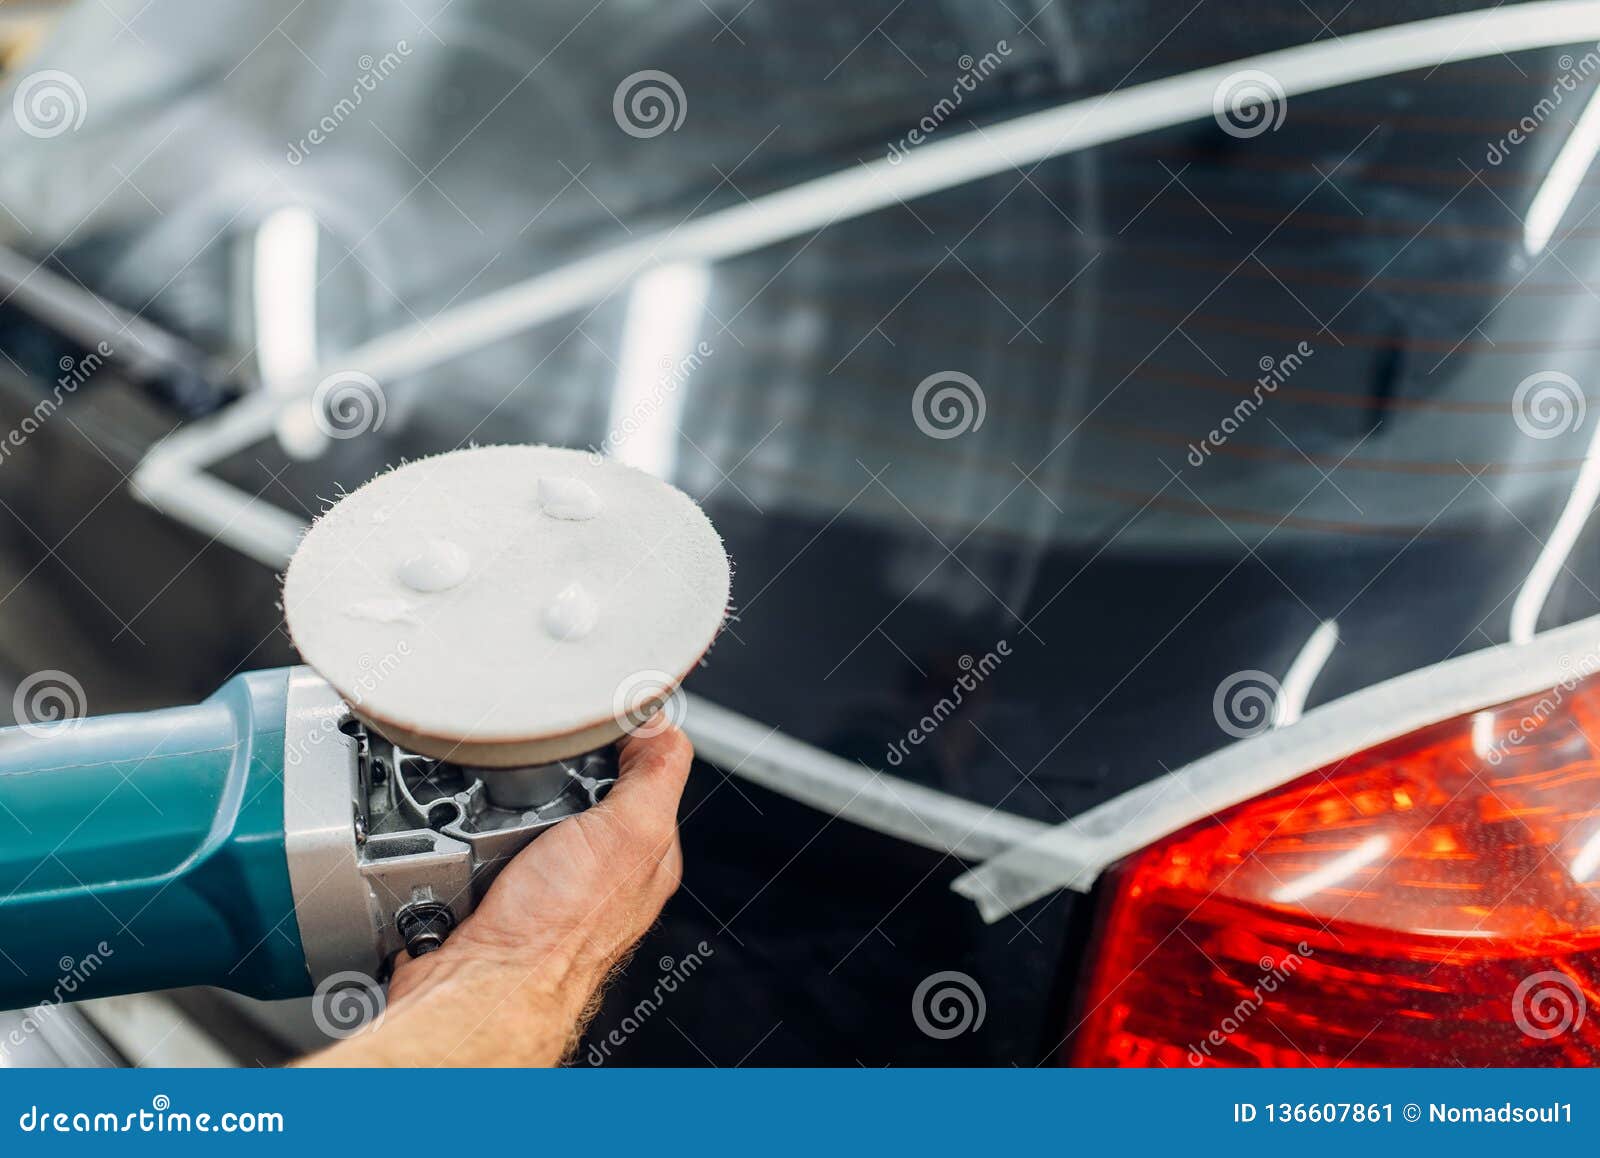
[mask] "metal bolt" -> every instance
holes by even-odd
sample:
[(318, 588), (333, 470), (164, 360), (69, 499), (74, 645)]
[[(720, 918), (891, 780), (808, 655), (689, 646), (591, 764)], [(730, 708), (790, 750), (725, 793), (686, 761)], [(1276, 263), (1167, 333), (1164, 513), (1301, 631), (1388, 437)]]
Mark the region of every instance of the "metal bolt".
[(442, 946), (455, 924), (454, 913), (446, 906), (434, 900), (409, 903), (396, 913), (396, 924), (411, 956), (416, 957), (435, 951)]

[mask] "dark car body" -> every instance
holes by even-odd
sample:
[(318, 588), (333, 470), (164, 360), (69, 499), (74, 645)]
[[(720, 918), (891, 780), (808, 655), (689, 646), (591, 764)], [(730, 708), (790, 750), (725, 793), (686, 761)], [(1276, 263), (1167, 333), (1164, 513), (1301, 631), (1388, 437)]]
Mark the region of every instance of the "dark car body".
[[(1571, 488), (1589, 429), (1530, 440), (1512, 423), (1511, 391), (1538, 370), (1596, 379), (1595, 177), (1580, 182), (1557, 234), (1531, 252), (1524, 218), (1595, 82), (1588, 75), (1515, 146), (1504, 143), (1585, 50), (1550, 43), (1290, 96), (1278, 128), (1241, 138), (1208, 115), (1027, 164), (712, 263), (699, 335), (712, 350), (685, 383), (670, 480), (704, 503), (735, 561), (735, 620), (688, 689), (826, 751), (984, 806), (1054, 825), (1231, 742), (1212, 712), (1218, 683), (1243, 669), (1283, 674), (1320, 622), (1337, 621), (1340, 641), (1312, 690), (1310, 704), (1506, 639), (1511, 604)], [(95, 713), (196, 700), (238, 670), (292, 663), (272, 568), (139, 502), (126, 478), (156, 442), (253, 386), (248, 244), (275, 207), (307, 206), (321, 225), (317, 308), (322, 359), (593, 252), (889, 155), (932, 114), (929, 143), (985, 132), (1018, 116), (1267, 52), (1476, 7), (1456, 4), (859, 3), (343, 4), (241, 5), (155, 0), (120, 28), (90, 7), (66, 19), (37, 61), (84, 77), (90, 113), (79, 130), (48, 139), (0, 135), (0, 239), (51, 270), (189, 341), (217, 371), (213, 390), (127, 375), (112, 361), (0, 463), (0, 659), (16, 678), (45, 667), (74, 673)], [(618, 1064), (1033, 1064), (1057, 1060), (1073, 1026), (1096, 897), (1063, 890), (989, 925), (950, 885), (969, 865), (700, 764), (683, 807), (685, 885), (609, 992), (578, 1058)], [(303, 519), (391, 462), (476, 441), (600, 445), (627, 325), (627, 286), (598, 303), (389, 382), (385, 424), (300, 462), (267, 438), (229, 456), (214, 473)], [(89, 346), (0, 300), (0, 426), (17, 427)], [(681, 128), (646, 139), (624, 132), (613, 111), (618, 81), (647, 68), (678, 78), (688, 101)], [(949, 370), (982, 384), (984, 421), (954, 439), (927, 436), (912, 415), (917, 384)], [(913, 1014), (918, 985), (943, 970), (968, 974), (986, 998), (982, 1023), (953, 1038), (929, 1035)], [(1544, 625), (1594, 614), (1595, 541), (1585, 533), (1548, 599)], [(350, 93), (361, 59), (393, 52), (399, 66), (312, 148), (305, 135)], [(1004, 642), (1006, 657), (925, 740), (903, 743), (973, 664)], [(1271, 366), (1294, 355), (1267, 408), (1202, 448)], [(992, 53), (999, 64), (949, 113), (933, 114), (968, 66)], [(704, 962), (663, 1001), (659, 981), (692, 955)]]

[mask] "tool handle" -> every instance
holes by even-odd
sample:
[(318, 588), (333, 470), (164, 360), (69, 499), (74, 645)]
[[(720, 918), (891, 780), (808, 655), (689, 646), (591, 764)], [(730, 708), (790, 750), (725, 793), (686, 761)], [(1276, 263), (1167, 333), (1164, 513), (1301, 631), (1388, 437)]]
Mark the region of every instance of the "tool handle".
[(284, 851), (282, 779), (287, 670), (239, 675), (200, 705), (0, 729), (0, 1008), (191, 985), (214, 985), (261, 997), (290, 996), (310, 991)]

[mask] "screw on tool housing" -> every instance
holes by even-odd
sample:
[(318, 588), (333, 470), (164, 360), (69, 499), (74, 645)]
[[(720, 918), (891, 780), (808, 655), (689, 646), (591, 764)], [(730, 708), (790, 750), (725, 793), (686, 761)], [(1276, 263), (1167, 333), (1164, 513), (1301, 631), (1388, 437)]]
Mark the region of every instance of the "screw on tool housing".
[(455, 917), (448, 907), (436, 901), (421, 901), (410, 903), (396, 913), (396, 923), (410, 956), (417, 957), (439, 949), (455, 926)]

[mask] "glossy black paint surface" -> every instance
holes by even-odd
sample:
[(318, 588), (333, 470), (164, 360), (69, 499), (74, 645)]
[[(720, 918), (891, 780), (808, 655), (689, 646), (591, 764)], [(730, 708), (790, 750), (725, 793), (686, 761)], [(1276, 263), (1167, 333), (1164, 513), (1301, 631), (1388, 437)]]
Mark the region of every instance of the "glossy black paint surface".
[[(734, 557), (737, 618), (690, 689), (828, 750), (876, 768), (975, 660), (1005, 641), (1012, 655), (894, 772), (991, 807), (1054, 823), (1230, 742), (1212, 712), (1217, 685), (1242, 669), (1282, 675), (1319, 621), (1337, 620), (1341, 640), (1309, 703), (1506, 638), (1509, 605), (1567, 498), (1592, 425), (1533, 439), (1513, 421), (1513, 389), (1535, 370), (1596, 380), (1595, 177), (1586, 177), (1548, 248), (1529, 253), (1522, 220), (1593, 80), (1500, 165), (1487, 152), (1558, 80), (1578, 47), (1489, 58), (1293, 98), (1278, 131), (1238, 140), (1207, 118), (987, 179), (715, 265), (699, 336), (712, 350), (684, 387), (671, 479), (705, 503)], [(1005, 65), (937, 135), (946, 138), (1049, 104), (1329, 35), (1300, 3), (1240, 15), (1157, 5), (1048, 6), (1023, 30), (1003, 6), (976, 2), (905, 7), (882, 5), (758, 4), (723, 33), (700, 4), (655, 5), (649, 17), (606, 5), (557, 52), (551, 46), (581, 11), (459, 3), (437, 25), (444, 47), (390, 9), (297, 14), (285, 28), (330, 74), (321, 80), (284, 44), (220, 76), (281, 14), (158, 2), (153, 21), (199, 21), (206, 51), (100, 99), (84, 132), (0, 163), (0, 196), (22, 223), (6, 240), (229, 358), (249, 358), (252, 335), (233, 321), (241, 241), (275, 204), (308, 203), (325, 228), (319, 312), (326, 355), (589, 252), (827, 171), (877, 159), (949, 88), (958, 56), (1009, 42)], [(1026, 1064), (1050, 1058), (1064, 1035), (1087, 902), (1061, 894), (988, 928), (946, 886), (964, 865), (839, 821), (702, 766), (684, 808), (687, 884), (616, 985), (587, 1042), (618, 1064)], [(110, 370), (0, 466), (3, 660), (16, 673), (60, 667), (78, 675), (96, 712), (200, 697), (237, 669), (291, 662), (269, 572), (132, 501), (118, 477), (182, 417)], [(597, 307), (389, 385), (387, 425), (302, 464), (264, 443), (230, 459), (221, 474), (304, 515), (395, 459), (478, 441), (602, 442), (629, 314), (627, 286)], [(414, 52), (356, 120), (294, 165), (282, 153), (348, 84), (351, 57), (409, 35)], [(64, 353), (12, 305), (0, 305), (4, 424), (30, 412)], [(612, 122), (611, 92), (622, 75), (648, 66), (680, 77), (690, 104), (682, 132), (640, 142)], [(982, 1029), (947, 1041), (928, 1037), (911, 1018), (917, 984), (942, 969), (971, 973), (988, 999)], [(909, 400), (921, 379), (954, 368), (983, 386), (984, 425), (947, 441), (919, 432)], [(1189, 452), (1249, 394), (1262, 365), (1311, 348), (1261, 410), (1196, 466)], [(1546, 608), (1545, 625), (1594, 613), (1595, 541), (1582, 536)], [(1449, 10), (1411, 3), (1322, 17), (1340, 34)], [(642, 1017), (661, 976), (705, 941), (705, 967)], [(56, 50), (64, 67), (101, 47), (83, 21)]]

